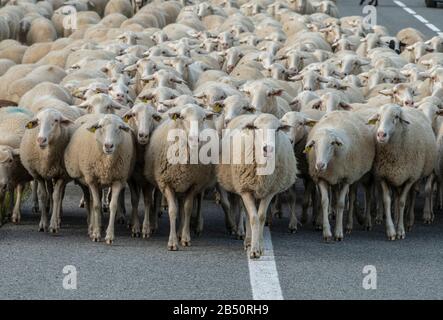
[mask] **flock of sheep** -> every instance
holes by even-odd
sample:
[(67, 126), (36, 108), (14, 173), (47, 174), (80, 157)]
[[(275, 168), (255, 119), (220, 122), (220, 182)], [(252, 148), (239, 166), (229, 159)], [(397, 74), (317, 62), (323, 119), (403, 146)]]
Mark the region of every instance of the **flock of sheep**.
[[(190, 245), (191, 229), (198, 234), (203, 229), (202, 201), (213, 189), (224, 212), (227, 231), (243, 239), (252, 259), (263, 255), (263, 228), (287, 203), (290, 213), (289, 229), (295, 232), (300, 224), (295, 207), (296, 179), (302, 179), (304, 185), (301, 223), (308, 223), (308, 210), (312, 208), (312, 221), (326, 241), (343, 239), (343, 213), (347, 210), (346, 233), (352, 230), (354, 217), (368, 230), (385, 219), (388, 240), (404, 239), (406, 230), (413, 227), (416, 194), (423, 192), (424, 198), (423, 219), (426, 224), (434, 221), (434, 208), (443, 206), (443, 116), (443, 37), (427, 39), (418, 31), (408, 27), (393, 37), (383, 26), (366, 24), (361, 16), (340, 17), (334, 1), (288, 0), (183, 0), (179, 1), (103, 0), (2, 0), (0, 12), (0, 176), (0, 200), (6, 208), (5, 218), (19, 224), (21, 201), (26, 185), (32, 185), (33, 212), (41, 214), (39, 231), (59, 232), (66, 184), (73, 180), (85, 194), (80, 204), (87, 212), (89, 237), (100, 242), (103, 212), (110, 211), (105, 241), (114, 242), (114, 223), (125, 218), (124, 191), (128, 186), (131, 201), (130, 228), (133, 236), (149, 237), (157, 229), (159, 212), (167, 209), (170, 225), (168, 250)], [(202, 145), (198, 135), (208, 127), (220, 134), (220, 139), (228, 139), (223, 129), (238, 129), (242, 148), (257, 128), (274, 132), (273, 140), (253, 141), (254, 153), (276, 162), (272, 174), (258, 175), (256, 170), (263, 165), (255, 157), (252, 163), (189, 164), (171, 163), (167, 157), (173, 142), (166, 139), (171, 129), (180, 129), (188, 135), (185, 151)], [(364, 193), (363, 214), (358, 211), (357, 192), (360, 185)], [(138, 212), (140, 196), (144, 199), (144, 216), (141, 224)], [(335, 218), (334, 235), (330, 226), (331, 217)]]

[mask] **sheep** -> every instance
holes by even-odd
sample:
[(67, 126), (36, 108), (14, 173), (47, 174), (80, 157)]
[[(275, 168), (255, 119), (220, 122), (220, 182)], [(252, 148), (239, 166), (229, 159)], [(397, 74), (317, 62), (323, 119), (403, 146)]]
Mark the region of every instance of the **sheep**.
[[(185, 135), (177, 138), (186, 140), (185, 143), (179, 142), (180, 153), (185, 152), (187, 155), (199, 145), (198, 136), (201, 131), (208, 127), (207, 119), (210, 122), (213, 114), (196, 105), (188, 104), (179, 109), (171, 110), (168, 112), (169, 118), (162, 122), (152, 134), (149, 145), (146, 150), (145, 157), (144, 176), (150, 183), (158, 187), (167, 200), (170, 225), (170, 231), (168, 243), (168, 250), (178, 250), (178, 244), (176, 228), (176, 220), (178, 211), (177, 204), (177, 193), (183, 193), (185, 198), (183, 203), (184, 207), (179, 210), (183, 213), (183, 220), (181, 220), (180, 237), (182, 246), (189, 246), (191, 241), (190, 234), (190, 219), (195, 196), (201, 193), (206, 188), (214, 184), (214, 169), (212, 164), (190, 164), (188, 155), (185, 165), (174, 161), (168, 155), (168, 149), (177, 144), (166, 139), (170, 130), (177, 129), (181, 133)], [(191, 126), (191, 121), (199, 127)]]
[(0, 77), (4, 75), (7, 71), (8, 69), (16, 64), (15, 62), (9, 59), (0, 59)]
[(337, 196), (336, 209), (336, 223), (334, 237), (337, 242), (343, 240), (343, 212), (345, 204), (345, 199), (351, 186), (356, 183), (371, 170), (375, 154), (374, 139), (370, 130), (360, 118), (354, 114), (344, 111), (334, 111), (323, 117), (313, 128), (308, 136), (305, 151), (307, 153), (310, 175), (320, 189), (323, 220), (323, 239), (328, 242), (332, 239), (332, 235), (329, 223), (329, 187), (330, 185)]
[(10, 196), (12, 202), (14, 190), (16, 191), (16, 200), (13, 208), (7, 208), (12, 211), (11, 221), (14, 223), (19, 223), (21, 219), (21, 200), (24, 188), (26, 183), (30, 182), (32, 178), (21, 164), (19, 150), (21, 139), (24, 133), (26, 124), (31, 120), (32, 115), (25, 109), (14, 107), (7, 107), (0, 110), (0, 186), (0, 202), (2, 206), (6, 190), (10, 190)]
[[(125, 185), (132, 172), (135, 161), (134, 141), (129, 127), (116, 115), (108, 114), (101, 117), (98, 121), (85, 123), (75, 131), (64, 153), (64, 165), (69, 176), (90, 189), (85, 198), (88, 211), (89, 235), (93, 242), (98, 242), (101, 238), (101, 203), (100, 192), (102, 187), (110, 187), (112, 191), (112, 196), (110, 204), (110, 217), (105, 239), (107, 244), (112, 244), (114, 240), (114, 224), (120, 192)], [(79, 152), (79, 148), (83, 150), (87, 148), (88, 152)]]
[(152, 195), (152, 187), (146, 179), (144, 179), (143, 172), (145, 155), (145, 151), (150, 141), (150, 136), (162, 119), (160, 115), (151, 104), (138, 103), (122, 116), (123, 120), (131, 127), (137, 140), (136, 147), (136, 163), (133, 174), (131, 178), (135, 180), (136, 186), (131, 189), (132, 214), (131, 223), (131, 229), (133, 237), (140, 235), (140, 224), (138, 214), (138, 205), (140, 193), (139, 188), (143, 193), (145, 203), (144, 218), (142, 230), (142, 234), (143, 238), (147, 238), (157, 229), (156, 216), (155, 211), (150, 210), (150, 203), (149, 199)]
[[(437, 159), (436, 140), (430, 123), (421, 111), (410, 108), (403, 108), (395, 104), (384, 104), (378, 112), (368, 119), (368, 123), (375, 125), (376, 135), (376, 153), (373, 168), (374, 175), (380, 182), (382, 190), (384, 208), (386, 220), (386, 232), (388, 240), (405, 239), (404, 216), (404, 209), (409, 195), (411, 204), (414, 203), (415, 191), (414, 186), (420, 179), (431, 175)], [(391, 215), (391, 188), (395, 191), (394, 196), (398, 219), (397, 231), (395, 230)], [(432, 179), (428, 179), (424, 195), (428, 200), (432, 189)]]
[[(239, 162), (235, 162), (232, 152), (227, 163), (223, 162), (215, 167), (218, 181), (224, 189), (240, 196), (246, 209), (248, 218), (245, 242), (245, 248), (250, 248), (249, 256), (253, 259), (258, 258), (264, 254), (263, 239), (263, 231), (267, 209), (273, 197), (277, 194), (286, 190), (295, 183), (297, 171), (296, 166), (296, 160), (289, 139), (281, 130), (282, 126), (278, 118), (270, 114), (262, 114), (258, 115), (243, 115), (236, 118), (229, 123), (227, 128), (233, 130), (237, 129), (237, 135), (239, 139), (235, 139), (246, 153), (240, 157)], [(222, 137), (222, 144), (231, 147), (231, 134), (227, 133)], [(253, 136), (257, 129), (265, 133), (263, 142)], [(252, 152), (258, 157), (255, 161), (248, 162), (247, 155)], [(274, 171), (268, 172), (266, 168), (270, 161), (275, 164)], [(256, 200), (260, 203), (257, 211)], [(259, 159), (264, 160), (260, 164)]]
[(57, 32), (52, 22), (46, 18), (42, 17), (31, 20), (33, 21), (28, 21), (26, 16), (20, 23), (21, 24), (20, 37), (22, 38), (22, 42), (26, 42), (29, 46), (35, 43), (53, 41), (57, 38)]
[(49, 230), (54, 233), (58, 233), (60, 226), (60, 217), (61, 205), (65, 186), (69, 179), (61, 155), (64, 151), (70, 139), (73, 129), (72, 123), (73, 119), (66, 118), (60, 111), (49, 108), (41, 111), (30, 121), (26, 125), (26, 129), (20, 144), (20, 156), (22, 164), (26, 169), (38, 183), (39, 197), (42, 202), (41, 209), (41, 217), (39, 225), (39, 231), (48, 231), (48, 224), (47, 217), (49, 208), (52, 204), (52, 215)]
[(133, 10), (131, 4), (129, 0), (110, 0), (106, 5), (105, 9), (104, 10), (104, 16), (115, 13), (120, 13), (127, 17), (127, 18), (131, 18), (133, 15)]

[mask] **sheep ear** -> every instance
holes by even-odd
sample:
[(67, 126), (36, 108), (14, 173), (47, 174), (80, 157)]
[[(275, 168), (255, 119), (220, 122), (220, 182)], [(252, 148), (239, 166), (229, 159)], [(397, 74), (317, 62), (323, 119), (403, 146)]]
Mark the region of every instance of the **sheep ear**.
[(118, 110), (123, 109), (121, 108), (125, 108), (125, 106), (115, 101), (112, 101), (111, 103), (112, 107)]
[(279, 96), (283, 93), (283, 89), (275, 89), (271, 91), (268, 94), (268, 96)]
[(371, 125), (375, 125), (378, 120), (379, 120), (379, 116), (380, 115), (376, 114), (372, 116), (368, 119), (367, 124)]
[(60, 122), (63, 125), (69, 125), (74, 123), (73, 121), (65, 117), (61, 117)]
[(342, 146), (343, 144), (343, 140), (341, 138), (337, 137), (335, 137), (335, 139), (333, 143), (338, 146)]
[(383, 89), (385, 90), (380, 90), (379, 93), (386, 96), (392, 96), (393, 94), (393, 93), (392, 89)]
[(181, 116), (179, 112), (173, 112), (169, 113), (170, 120), (171, 119), (175, 121), (178, 119), (180, 119)]
[(315, 141), (310, 141), (305, 147), (303, 151), (304, 154), (305, 152), (305, 154), (310, 152), (312, 149), (315, 143)]
[(257, 127), (252, 123), (248, 123), (250, 124), (246, 124), (244, 127), (244, 129), (253, 130), (257, 129)]
[(131, 118), (135, 116), (134, 115), (132, 111), (133, 110), (129, 110), (129, 111), (125, 113), (122, 117), (122, 120), (126, 123), (128, 123)]
[(277, 131), (286, 131), (290, 129), (292, 127), (289, 125), (285, 124), (281, 124), (277, 129)]
[(313, 119), (307, 118), (305, 118), (304, 121), (304, 125), (312, 127), (319, 121)]
[(300, 75), (296, 75), (294, 76), (289, 78), (289, 80), (296, 81), (301, 81), (303, 79), (303, 75), (302, 75), (298, 74)]
[(443, 109), (439, 109), (436, 111), (436, 115), (438, 116), (442, 116), (443, 114)]
[(253, 107), (248, 105), (249, 106), (244, 106), (243, 109), (247, 112), (254, 113), (256, 112), (256, 108)]
[(224, 105), (223, 101), (219, 101), (215, 102), (212, 106), (212, 110), (216, 113), (220, 113), (223, 109)]
[(153, 119), (158, 122), (161, 121), (162, 117), (157, 113), (154, 113), (152, 116)]
[(174, 77), (170, 79), (172, 80), (170, 81), (181, 84), (185, 83), (184, 80), (177, 77)]
[(38, 120), (36, 119), (30, 121), (26, 124), (25, 128), (26, 126), (26, 129), (31, 129), (35, 128), (38, 124)]
[(402, 123), (407, 124), (408, 124), (409, 126), (410, 122), (406, 120), (401, 117), (399, 118)]
[(87, 128), (88, 131), (92, 133), (95, 133), (98, 128), (99, 130), (99, 125), (100, 124), (96, 123), (92, 125)]
[(349, 111), (353, 109), (352, 106), (344, 102), (340, 102), (339, 106), (344, 110), (345, 110)]
[(214, 113), (210, 111), (206, 111), (206, 114), (204, 119), (207, 120), (212, 120), (215, 114), (216, 113)]

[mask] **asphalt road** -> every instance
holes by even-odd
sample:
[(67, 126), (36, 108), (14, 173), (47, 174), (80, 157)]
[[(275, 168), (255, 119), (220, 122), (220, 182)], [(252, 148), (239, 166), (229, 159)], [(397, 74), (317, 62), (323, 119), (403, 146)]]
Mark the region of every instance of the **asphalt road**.
[[(225, 232), (222, 210), (212, 202), (205, 202), (204, 208), (205, 226), (202, 236), (192, 239), (192, 246), (175, 252), (168, 252), (166, 248), (169, 226), (167, 216), (161, 216), (159, 232), (149, 239), (130, 238), (129, 230), (120, 224), (116, 230), (116, 238), (112, 247), (103, 243), (92, 243), (87, 236), (85, 212), (77, 206), (81, 195), (78, 188), (73, 185), (68, 187), (65, 200), (61, 231), (57, 236), (37, 232), (38, 217), (30, 212), (30, 202), (25, 202), (23, 220), (20, 225), (7, 224), (0, 228), (0, 299), (112, 299), (252, 299), (261, 289), (266, 295), (266, 288), (257, 288), (251, 285), (250, 266), (241, 241), (234, 239)], [(319, 232), (313, 230), (310, 224), (301, 228), (297, 234), (287, 233), (288, 218), (275, 219), (271, 231), (273, 249), (276, 271), (272, 276), (276, 278), (284, 299), (443, 299), (443, 212), (438, 212), (434, 225), (424, 226), (418, 220), (412, 232), (408, 233), (405, 240), (389, 242), (385, 239), (384, 227), (379, 225), (371, 232), (364, 231), (357, 225), (352, 235), (345, 235), (344, 242), (328, 244), (323, 243)], [(379, 24), (386, 25), (393, 34), (404, 27), (416, 27), (428, 36), (437, 34), (415, 17), (391, 1), (380, 0), (378, 11)], [(404, 4), (438, 28), (443, 31), (443, 9), (426, 9), (422, 0), (402, 0)], [(68, 265), (75, 266), (77, 273), (77, 290), (63, 289), (63, 268)], [(367, 290), (363, 288), (363, 268), (368, 265), (374, 266), (377, 273), (377, 290)], [(362, 13), (357, 1), (338, 1), (342, 16)], [(417, 214), (419, 219), (422, 206), (421, 199), (417, 204)]]

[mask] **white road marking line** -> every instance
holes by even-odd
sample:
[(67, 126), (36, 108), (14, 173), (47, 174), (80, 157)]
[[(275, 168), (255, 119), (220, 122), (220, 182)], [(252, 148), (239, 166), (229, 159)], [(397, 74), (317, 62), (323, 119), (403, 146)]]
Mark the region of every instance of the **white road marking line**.
[(440, 29), (436, 27), (436, 26), (430, 23), (427, 23), (426, 26), (433, 31), (438, 32), (440, 32)]
[(415, 19), (416, 18), (423, 23), (425, 23), (425, 24), (429, 22), (429, 21), (424, 18), (420, 15), (414, 15)]
[(282, 290), (281, 289), (277, 270), (273, 251), (273, 247), (269, 227), (264, 227), (264, 255), (257, 260), (249, 259), (249, 252), (247, 255), (249, 270), (252, 293), (254, 300), (283, 300)]
[(404, 10), (409, 13), (413, 15), (417, 14), (416, 13), (415, 11), (407, 7), (403, 7)]
[(407, 7), (403, 2), (396, 0), (392, 1), (400, 7), (404, 9), (404, 10), (412, 15), (421, 22), (428, 28), (433, 31), (437, 33), (438, 35), (443, 36), (443, 33), (440, 29), (420, 15), (416, 14), (417, 13), (413, 10)]

